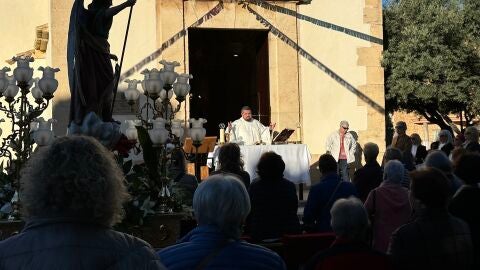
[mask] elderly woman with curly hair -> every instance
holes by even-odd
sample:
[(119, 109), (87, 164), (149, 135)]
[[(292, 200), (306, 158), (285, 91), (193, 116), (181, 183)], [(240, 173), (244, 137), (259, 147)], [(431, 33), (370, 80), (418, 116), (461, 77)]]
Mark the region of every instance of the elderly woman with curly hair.
[(111, 226), (120, 221), (122, 216), (122, 204), (129, 198), (124, 183), (124, 178), (111, 153), (98, 142), (92, 138), (80, 136), (58, 138), (53, 144), (36, 152), (29, 161), (22, 173), (20, 198), (22, 203), (23, 216), (27, 223), (22, 232), (0, 243), (0, 269), (164, 269), (157, 256), (147, 243), (132, 236), (112, 230)]

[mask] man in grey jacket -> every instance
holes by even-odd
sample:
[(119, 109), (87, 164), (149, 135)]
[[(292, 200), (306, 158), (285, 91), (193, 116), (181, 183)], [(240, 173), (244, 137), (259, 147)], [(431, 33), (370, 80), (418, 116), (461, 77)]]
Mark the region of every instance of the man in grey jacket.
[(348, 132), (349, 128), (349, 124), (346, 120), (342, 120), (338, 131), (334, 131), (327, 139), (326, 146), (326, 151), (334, 157), (338, 164), (338, 173), (344, 181), (350, 181), (348, 171), (348, 165), (355, 162), (356, 141), (352, 135)]

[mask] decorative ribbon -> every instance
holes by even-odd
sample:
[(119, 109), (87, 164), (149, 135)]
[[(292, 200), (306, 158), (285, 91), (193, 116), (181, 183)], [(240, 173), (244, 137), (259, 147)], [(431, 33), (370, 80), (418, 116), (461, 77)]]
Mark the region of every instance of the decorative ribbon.
[(374, 43), (378, 44), (383, 45), (383, 40), (379, 38), (357, 31), (341, 26), (324, 21), (308, 16), (298, 13), (295, 11), (279, 6), (268, 3), (263, 0), (247, 0), (239, 3), (243, 5), (245, 1), (246, 2), (254, 4), (265, 9), (277, 12), (298, 18), (298, 19), (306, 21), (318, 26), (349, 35), (359, 39), (365, 40)]
[(302, 56), (321, 70), (338, 83), (359, 97), (359, 98), (367, 103), (376, 110), (382, 113), (385, 113), (385, 109), (380, 105), (360, 91), (353, 86), (331, 69), (322, 63), (301, 47), (294, 41), (287, 36), (269, 22), (258, 13), (250, 8), (248, 4), (244, 4), (243, 7), (247, 9), (251, 13), (256, 16), (256, 19), (265, 26), (270, 29), (270, 32), (276, 36), (281, 40), (294, 49)]
[[(182, 30), (178, 32), (169, 39), (163, 43), (162, 43), (161, 47), (151, 54), (139, 62), (134, 66), (123, 73), (120, 77), (119, 81), (123, 81), (123, 80), (141, 70), (144, 66), (153, 61), (161, 55), (164, 50), (168, 48), (177, 41), (186, 35), (187, 33), (186, 29), (182, 29)], [(217, 15), (223, 10), (224, 6), (222, 0), (218, 4), (190, 26), (191, 27), (197, 27), (201, 25), (212, 18)]]

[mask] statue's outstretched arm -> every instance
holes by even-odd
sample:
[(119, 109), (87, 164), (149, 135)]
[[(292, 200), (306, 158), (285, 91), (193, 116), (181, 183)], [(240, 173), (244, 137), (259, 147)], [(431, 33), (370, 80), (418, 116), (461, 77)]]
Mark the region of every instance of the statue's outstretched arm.
[(131, 6), (135, 5), (135, 4), (137, 0), (128, 0), (123, 3), (119, 5), (112, 7), (107, 10), (105, 14), (108, 17), (112, 17), (114, 16), (124, 9)]

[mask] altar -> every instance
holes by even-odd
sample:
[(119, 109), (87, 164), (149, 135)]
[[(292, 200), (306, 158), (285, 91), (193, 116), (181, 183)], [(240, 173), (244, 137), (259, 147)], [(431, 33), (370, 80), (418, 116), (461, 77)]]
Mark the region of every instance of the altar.
[[(280, 155), (285, 163), (284, 177), (292, 182), (296, 184), (307, 183), (305, 184), (310, 185), (310, 171), (309, 173), (311, 156), (306, 144), (283, 144), (281, 145), (251, 145), (247, 146), (243, 145), (239, 145), (244, 163), (244, 170), (248, 172), (252, 180), (258, 177), (256, 170), (257, 164), (262, 154), (266, 152), (272, 151)], [(219, 149), (220, 148), (217, 144), (213, 152), (209, 153), (209, 159), (211, 159), (211, 165), (216, 165)]]

